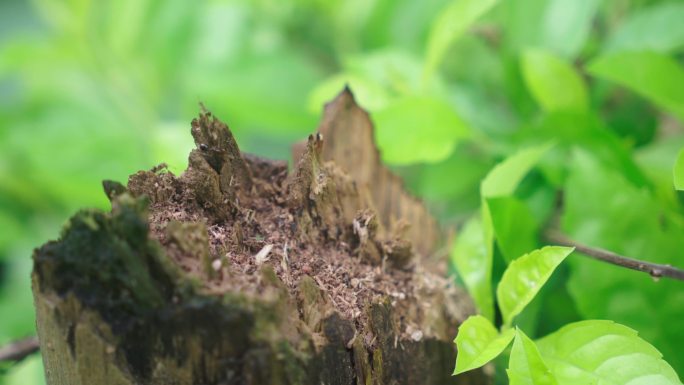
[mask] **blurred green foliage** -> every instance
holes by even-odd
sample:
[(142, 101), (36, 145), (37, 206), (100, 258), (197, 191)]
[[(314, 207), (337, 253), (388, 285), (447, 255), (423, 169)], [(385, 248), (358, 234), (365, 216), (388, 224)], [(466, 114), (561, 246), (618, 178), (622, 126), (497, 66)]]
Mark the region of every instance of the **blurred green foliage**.
[[(684, 6), (676, 0), (421, 0), (306, 0), (202, 1), (166, 0), (6, 0), (0, 3), (0, 344), (35, 331), (29, 277), (31, 248), (55, 237), (69, 214), (84, 206), (106, 207), (99, 181), (105, 178), (125, 180), (128, 174), (164, 161), (176, 172), (183, 171), (191, 141), (188, 127), (200, 101), (229, 123), (243, 149), (273, 158), (288, 158), (290, 143), (315, 130), (322, 106), (347, 82), (375, 121), (383, 158), (405, 176), (412, 191), (426, 199), (444, 224), (460, 226), (481, 207), (480, 184), (493, 165), (519, 150), (552, 143), (533, 171), (505, 192), (485, 199), (491, 224), (472, 219), (464, 233), (463, 253), (484, 256), (480, 268), (489, 268), (491, 279), (477, 283), (483, 293), (491, 292), (491, 281), (498, 281), (508, 262), (541, 245), (540, 230), (555, 223), (576, 240), (636, 257), (683, 267), (682, 250), (684, 223), (681, 195), (673, 188), (673, 166), (684, 141)], [(571, 256), (569, 264), (561, 266), (518, 322), (530, 337), (538, 337), (572, 321), (587, 318), (609, 318), (640, 331), (683, 374), (684, 292), (680, 282), (654, 282), (647, 276)], [(41, 380), (39, 360), (35, 357), (7, 371), (3, 384), (30, 384)], [(564, 208), (560, 221), (552, 213), (561, 200)], [(488, 244), (481, 226), (492, 228)]]

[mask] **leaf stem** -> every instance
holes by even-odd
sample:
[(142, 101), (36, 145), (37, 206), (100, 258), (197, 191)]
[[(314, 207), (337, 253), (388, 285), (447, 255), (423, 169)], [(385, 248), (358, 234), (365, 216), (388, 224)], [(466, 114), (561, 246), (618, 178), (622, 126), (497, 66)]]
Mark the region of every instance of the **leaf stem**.
[(648, 274), (655, 280), (664, 277), (684, 281), (684, 270), (679, 269), (668, 264), (658, 264), (631, 258), (603, 249), (591, 247), (580, 243), (555, 230), (550, 230), (545, 233), (545, 238), (549, 241), (559, 245), (575, 247), (576, 250), (585, 255), (594, 259), (630, 269), (643, 272)]
[(7, 361), (13, 361), (18, 362), (30, 355), (39, 350), (39, 342), (37, 336), (33, 336), (20, 340), (14, 341), (4, 346), (0, 347), (0, 362)]

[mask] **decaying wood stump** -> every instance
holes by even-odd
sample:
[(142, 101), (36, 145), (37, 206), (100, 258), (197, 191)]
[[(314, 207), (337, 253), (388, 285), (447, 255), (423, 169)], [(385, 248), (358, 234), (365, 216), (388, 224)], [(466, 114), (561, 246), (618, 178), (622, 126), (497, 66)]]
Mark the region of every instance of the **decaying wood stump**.
[(297, 151), (295, 167), (289, 173), (287, 164), (242, 154), (227, 126), (204, 110), (191, 124), (196, 147), (190, 154), (188, 170), (176, 177), (163, 166), (131, 175), (126, 187), (110, 180), (103, 183), (112, 204), (112, 211), (82, 210), (71, 219), (59, 239), (43, 246), (34, 253), (33, 286), (41, 347), (49, 385), (136, 384), (486, 384), (489, 378), (479, 370), (457, 378), (451, 376), (456, 354), (452, 341), (458, 326), (473, 309), (464, 292), (449, 283), (434, 253), (441, 243), (439, 228), (422, 204), (404, 191), (400, 180), (380, 163), (369, 118), (347, 89), (327, 106), (321, 128)]

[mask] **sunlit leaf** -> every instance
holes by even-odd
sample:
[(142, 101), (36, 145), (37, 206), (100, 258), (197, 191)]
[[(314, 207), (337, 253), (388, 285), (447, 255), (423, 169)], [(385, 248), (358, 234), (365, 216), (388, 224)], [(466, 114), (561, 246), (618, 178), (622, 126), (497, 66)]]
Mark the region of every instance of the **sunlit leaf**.
[[(490, 285), (488, 289), (490, 293), (491, 293), (491, 281), (494, 252), (494, 228), (492, 220), (492, 216), (490, 212), (489, 207), (485, 199), (481, 198), (480, 214), (482, 226), (483, 240), (485, 248), (485, 253), (483, 259), (486, 262), (483, 267), (488, 269), (484, 271), (487, 284)], [(482, 314), (489, 317), (488, 318), (491, 322), (495, 321), (493, 305), (487, 310), (492, 310), (488, 313), (484, 312)], [(492, 293), (490, 294), (491, 301), (494, 301)]]
[(639, 10), (629, 16), (609, 38), (605, 44), (606, 51), (637, 51), (646, 50), (666, 53), (680, 51), (684, 46), (684, 3), (675, 1), (663, 3), (657, 3), (650, 7)]
[(562, 328), (558, 331), (537, 341), (537, 346), (560, 385), (592, 384), (639, 385), (677, 385), (681, 384), (675, 371), (663, 359), (659, 351), (638, 336), (636, 331), (612, 321), (592, 320), (573, 323)]
[(448, 158), (457, 142), (469, 135), (469, 129), (450, 105), (439, 99), (424, 97), (407, 97), (396, 101), (375, 113), (371, 116), (376, 126), (376, 138), (383, 160), (392, 164), (408, 164), (420, 162), (435, 162)]
[(440, 13), (438, 18), (434, 21), (428, 38), (425, 67), (423, 76), (424, 80), (429, 79), (437, 69), (450, 45), (464, 33), (465, 33), (472, 24), (496, 4), (499, 0), (452, 0)]
[(458, 235), (451, 253), (451, 261), (455, 266), (459, 274), (480, 312), (483, 316), (489, 319), (493, 319), (493, 296), (491, 286), (491, 277), (492, 263), (491, 256), (488, 256), (484, 236), (484, 230), (480, 217), (476, 215), (469, 220)]
[(308, 108), (310, 112), (317, 114), (321, 113), (325, 104), (333, 100), (347, 85), (351, 90), (356, 100), (363, 108), (372, 112), (380, 109), (384, 107), (388, 104), (390, 97), (388, 91), (378, 84), (365, 77), (353, 74), (337, 74), (325, 80), (314, 88), (309, 95), (308, 104)]
[(544, 43), (543, 47), (559, 54), (564, 57), (571, 58), (576, 56), (582, 49), (590, 33), (592, 22), (602, 0), (576, 0), (572, 1), (560, 0), (550, 0), (545, 10), (545, 17), (540, 21), (544, 28), (540, 33)]
[(515, 335), (515, 329), (509, 329), (500, 334), (490, 321), (479, 315), (470, 317), (460, 325), (455, 341), (457, 348), (456, 366), (454, 371), (454, 375), (478, 368), (486, 364), (495, 358), (508, 346)]
[(504, 2), (501, 5), (502, 10), (503, 26), (506, 32), (503, 36), (507, 49), (516, 54), (527, 48), (543, 46), (545, 13), (549, 2), (545, 0), (532, 1), (528, 0), (509, 0)]
[(188, 126), (187, 122), (179, 121), (170, 121), (159, 124), (155, 132), (154, 140), (151, 146), (151, 152), (155, 160), (166, 163), (170, 171), (176, 174), (181, 174), (187, 167), (188, 160), (186, 155), (193, 149), (194, 143), (188, 137)]
[(577, 56), (585, 45), (592, 26), (592, 22), (600, 4), (600, 0), (577, 0), (573, 1), (561, 0), (508, 0), (502, 3), (505, 31), (504, 37), (508, 49), (516, 53), (531, 47), (543, 49), (566, 58), (573, 58)]
[(492, 169), (482, 182), (481, 187), (481, 195), (486, 198), (511, 195), (525, 175), (530, 171), (539, 160), (552, 146), (551, 144), (546, 144), (525, 149), (520, 151), (504, 160)]
[(19, 363), (15, 366), (8, 369), (8, 373), (2, 377), (3, 384), (14, 385), (28, 384), (37, 385), (42, 385), (46, 383), (43, 362), (39, 354), (34, 354)]
[(88, 10), (89, 1), (80, 1), (58, 2), (47, 0), (37, 0), (35, 3), (37, 12), (50, 24), (51, 24), (59, 30), (66, 31), (78, 29), (83, 21), (84, 17)]
[(140, 34), (144, 28), (145, 14), (151, 2), (152, 1), (130, 0), (118, 0), (116, 6), (109, 6), (108, 2), (91, 2), (94, 9), (90, 11), (96, 14), (106, 15), (105, 23), (100, 23), (100, 27), (105, 30), (103, 32), (108, 49), (112, 50), (122, 55), (129, 53), (133, 47), (140, 38)]
[(678, 155), (676, 161), (674, 168), (674, 185), (677, 190), (684, 190), (684, 150), (681, 150)]
[(520, 330), (516, 328), (516, 333), (509, 361), (509, 365), (507, 371), (510, 385), (558, 385), (555, 377), (550, 371), (540, 354), (536, 344), (524, 333)]
[(529, 50), (522, 55), (522, 72), (528, 88), (539, 104), (547, 111), (565, 110), (580, 111), (586, 110), (588, 106), (588, 98), (585, 84), (579, 74), (574, 70), (570, 64), (559, 58), (546, 52), (537, 50)]
[(606, 54), (592, 61), (588, 66), (589, 72), (595, 76), (609, 80), (631, 89), (654, 102), (658, 106), (675, 115), (684, 122), (684, 70), (678, 62), (667, 56), (653, 52), (626, 52)]
[[(381, 87), (392, 96), (396, 97), (407, 96), (415, 96), (421, 92), (421, 80), (422, 62), (420, 57), (403, 49), (395, 48), (385, 48), (361, 54), (351, 55), (344, 60), (344, 66), (345, 72), (362, 77), (377, 86)], [(438, 83), (433, 80), (433, 84)]]
[[(495, 227), (487, 198), (504, 197), (513, 194), (519, 183), (545, 153), (550, 149), (551, 145), (547, 144), (526, 149), (514, 154), (495, 166), (487, 175), (481, 183), (481, 206), (480, 213), (481, 217), (482, 241), (484, 245), (484, 254), (478, 261), (482, 261), (478, 267), (486, 270), (477, 270), (482, 276), (481, 284), (490, 285), (492, 263), (494, 252)], [(492, 320), (493, 310), (488, 306), (486, 311), (481, 310), (483, 315)]]
[(548, 246), (541, 249), (536, 250), (517, 259), (510, 263), (503, 275), (497, 289), (497, 298), (505, 326), (510, 324), (514, 317), (519, 314), (538, 292), (556, 268), (574, 249), (568, 247)]
[[(384, 0), (376, 0), (371, 3), (362, 1), (358, 2), (341, 2), (352, 4), (356, 7), (348, 7), (357, 10), (360, 4), (370, 5), (371, 10), (360, 33), (359, 37), (365, 46), (378, 47), (384, 47), (399, 46), (413, 48), (423, 48), (425, 43), (425, 33), (434, 19), (436, 12), (443, 7), (445, 2), (431, 0), (418, 3), (410, 1)], [(404, 21), (411, 19), (411, 28), (405, 28)], [(350, 12), (350, 16), (358, 20), (357, 12)]]

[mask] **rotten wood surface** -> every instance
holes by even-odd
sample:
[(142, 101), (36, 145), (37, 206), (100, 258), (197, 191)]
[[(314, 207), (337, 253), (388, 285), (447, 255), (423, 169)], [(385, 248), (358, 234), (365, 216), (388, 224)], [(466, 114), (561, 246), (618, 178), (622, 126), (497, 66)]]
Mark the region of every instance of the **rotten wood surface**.
[(205, 110), (191, 125), (196, 147), (190, 154), (188, 170), (176, 177), (162, 166), (132, 175), (126, 186), (108, 180), (103, 186), (112, 203), (112, 211), (83, 210), (73, 217), (59, 239), (41, 247), (34, 253), (33, 287), (41, 345), (48, 384), (338, 384), (342, 385), (421, 384), (487, 384), (491, 379), (480, 370), (452, 378), (456, 350), (452, 341), (458, 326), (473, 310), (470, 299), (443, 276), (443, 266), (429, 257), (440, 245), (440, 230), (421, 202), (404, 191), (401, 180), (381, 164), (368, 114), (357, 105), (347, 89), (327, 106), (319, 132), (310, 136), (291, 172), (283, 162), (269, 161), (241, 153), (228, 127)]
[(376, 210), (387, 237), (402, 238), (411, 242), (416, 253), (423, 257), (431, 257), (439, 243), (440, 231), (436, 221), (428, 212), (423, 204), (404, 189), (402, 180), (388, 169), (381, 161), (379, 152), (374, 141), (373, 126), (368, 113), (356, 103), (349, 89), (345, 89), (334, 101), (326, 105), (323, 119), (319, 131), (325, 139), (322, 152), (325, 160), (333, 162), (344, 170), (356, 182), (361, 196), (366, 197), (368, 204)]

